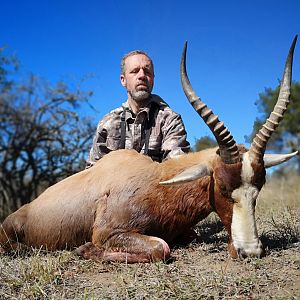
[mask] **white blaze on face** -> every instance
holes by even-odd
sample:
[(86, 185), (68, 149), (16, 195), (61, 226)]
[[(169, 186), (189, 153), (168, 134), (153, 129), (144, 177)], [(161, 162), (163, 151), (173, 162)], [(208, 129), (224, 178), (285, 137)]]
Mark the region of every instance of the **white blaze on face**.
[(258, 237), (255, 219), (255, 201), (260, 191), (250, 183), (254, 173), (251, 163), (251, 158), (247, 152), (243, 157), (243, 162), (241, 174), (241, 179), (242, 183), (240, 187), (232, 192), (232, 199), (234, 200), (232, 220), (232, 223), (231, 227), (233, 244), (239, 256), (245, 257), (246, 256), (260, 256), (263, 251), (262, 245)]

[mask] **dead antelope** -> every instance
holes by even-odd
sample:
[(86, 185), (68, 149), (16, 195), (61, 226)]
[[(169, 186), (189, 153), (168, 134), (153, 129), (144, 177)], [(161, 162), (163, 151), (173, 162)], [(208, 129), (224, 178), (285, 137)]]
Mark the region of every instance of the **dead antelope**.
[(191, 86), (186, 73), (186, 45), (184, 49), (181, 64), (181, 80), (184, 91), (191, 104), (212, 131), (218, 143), (219, 147), (185, 155), (159, 163), (153, 162), (150, 158), (131, 150), (121, 150), (112, 152), (103, 157), (95, 166), (71, 176), (49, 188), (31, 203), (25, 205), (5, 219), (0, 229), (0, 251), (5, 252), (14, 249), (30, 247), (42, 247), (52, 250), (78, 247), (76, 252), (83, 257), (102, 261), (114, 261), (131, 263), (164, 260), (170, 256), (170, 244), (183, 237), (194, 225), (214, 211), (218, 214), (228, 233), (229, 239), (228, 248), (232, 257), (262, 256), (264, 250), (258, 236), (255, 219), (255, 206), (257, 197), (265, 181), (265, 169), (286, 161), (298, 153), (268, 155), (264, 154), (268, 140), (280, 122), (289, 102), (293, 53), (296, 41), (295, 37), (288, 55), (278, 100), (270, 116), (255, 137), (249, 150), (242, 146), (238, 146), (229, 131), (213, 112), (196, 95)]

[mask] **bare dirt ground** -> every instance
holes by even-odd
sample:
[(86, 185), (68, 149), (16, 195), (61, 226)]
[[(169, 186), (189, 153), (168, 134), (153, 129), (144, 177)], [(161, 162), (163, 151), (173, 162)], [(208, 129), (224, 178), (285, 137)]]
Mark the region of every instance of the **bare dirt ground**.
[(121, 264), (104, 264), (83, 260), (68, 251), (63, 251), (52, 253), (46, 253), (36, 250), (30, 255), (0, 256), (0, 299), (300, 299), (300, 178), (293, 177), (288, 179), (273, 180), (263, 189), (257, 207), (257, 217), (258, 229), (263, 243), (267, 249), (267, 256), (261, 259), (232, 260), (227, 254), (226, 234), (218, 218), (214, 214), (199, 224), (196, 228), (199, 234), (199, 239), (186, 247), (174, 249), (172, 253), (172, 259), (166, 263), (140, 264), (131, 265)]

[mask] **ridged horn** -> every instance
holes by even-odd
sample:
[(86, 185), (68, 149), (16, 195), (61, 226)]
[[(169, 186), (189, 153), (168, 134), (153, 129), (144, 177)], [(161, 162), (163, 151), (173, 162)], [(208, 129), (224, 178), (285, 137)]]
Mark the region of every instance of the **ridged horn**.
[(186, 68), (186, 58), (187, 42), (186, 42), (183, 50), (180, 68), (181, 83), (186, 96), (191, 104), (195, 110), (201, 117), (210, 129), (215, 137), (219, 147), (221, 160), (227, 164), (231, 164), (236, 163), (240, 161), (239, 151), (236, 143), (228, 129), (225, 127), (224, 123), (219, 120), (217, 115), (215, 115), (212, 111), (196, 94), (191, 85), (187, 75)]
[(253, 154), (256, 159), (260, 161), (262, 160), (265, 152), (267, 143), (270, 138), (272, 134), (276, 129), (280, 122), (283, 118), (283, 115), (287, 109), (289, 102), (291, 86), (292, 76), (292, 71), (293, 55), (295, 46), (297, 39), (297, 34), (293, 41), (288, 54), (282, 79), (280, 87), (279, 96), (274, 108), (269, 117), (266, 121), (262, 126), (262, 127), (256, 135), (253, 140), (249, 151)]

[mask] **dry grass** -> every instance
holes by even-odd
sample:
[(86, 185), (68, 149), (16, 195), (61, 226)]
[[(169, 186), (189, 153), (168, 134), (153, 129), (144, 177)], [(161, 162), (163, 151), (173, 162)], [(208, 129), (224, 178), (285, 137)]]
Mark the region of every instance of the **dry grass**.
[(273, 180), (263, 189), (258, 203), (257, 214), (259, 231), (263, 241), (267, 248), (267, 256), (262, 259), (248, 259), (244, 261), (233, 260), (228, 257), (226, 246), (226, 234), (221, 224), (215, 215), (199, 224), (196, 228), (201, 238), (187, 247), (175, 249), (172, 253), (172, 260), (166, 263), (142, 264), (129, 265), (123, 264), (103, 264), (82, 260), (75, 256), (70, 252), (64, 251), (53, 253), (45, 253), (36, 250), (32, 255), (28, 256), (16, 253), (14, 257), (10, 256), (2, 256), (0, 264), (0, 299), (161, 299), (300, 299), (300, 210), (299, 206), (300, 184), (300, 179), (294, 177), (289, 179)]

